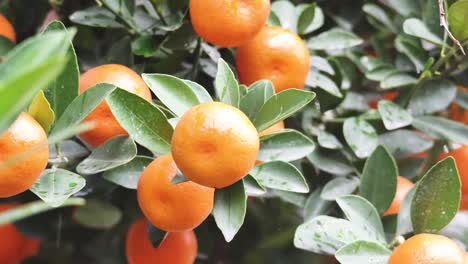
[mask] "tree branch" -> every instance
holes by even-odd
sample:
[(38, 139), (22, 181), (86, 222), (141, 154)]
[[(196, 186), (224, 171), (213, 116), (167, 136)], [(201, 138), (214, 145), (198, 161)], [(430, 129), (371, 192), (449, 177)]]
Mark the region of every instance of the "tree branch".
[(466, 54), (463, 47), (459, 41), (455, 38), (449, 29), (446, 18), (446, 15), (444, 7), (444, 0), (438, 0), (439, 7), (440, 21), (440, 26), (442, 26), (447, 33), (450, 38), (454, 43), (461, 51), (465, 56)]

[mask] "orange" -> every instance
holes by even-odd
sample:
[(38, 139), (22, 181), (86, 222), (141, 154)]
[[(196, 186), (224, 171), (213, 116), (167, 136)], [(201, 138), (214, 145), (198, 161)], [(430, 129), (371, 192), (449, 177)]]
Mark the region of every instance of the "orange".
[(460, 210), (465, 211), (463, 210), (468, 210), (468, 195), (466, 194), (464, 195), (462, 195), (460, 203)]
[[(126, 90), (139, 96), (150, 102), (151, 102), (151, 93), (147, 85), (139, 75), (131, 69), (123, 65), (111, 64), (94, 67), (80, 76), (80, 84), (79, 89), (81, 93), (99, 83), (109, 83)], [(86, 121), (93, 122), (95, 127), (90, 130), (80, 134), (80, 137), (89, 144), (95, 147), (99, 146), (107, 140), (118, 135), (127, 135), (127, 133), (120, 125), (113, 115), (107, 103), (104, 101), (84, 120)]]
[[(18, 264), (23, 260), (31, 256), (37, 255), (40, 246), (40, 242), (38, 240), (29, 238), (20, 233), (13, 224), (5, 224), (0, 226), (0, 263), (5, 264)], [(9, 203), (0, 204), (0, 212), (7, 211), (16, 207), (18, 205)]]
[(0, 13), (0, 35), (4, 37), (5, 37), (13, 42), (16, 42), (16, 34), (14, 29), (10, 22), (2, 15)]
[[(453, 103), (450, 108), (450, 118), (455, 121), (462, 122), (460, 123), (468, 124), (468, 111), (465, 109), (461, 108), (458, 104), (454, 103)], [(465, 92), (468, 92), (468, 88), (460, 86), (459, 85), (458, 89)]]
[(34, 184), (46, 167), (48, 162), (48, 146), (47, 135), (39, 123), (27, 113), (21, 113), (11, 127), (0, 136), (0, 198), (10, 197), (23, 192), (29, 189)]
[(259, 149), (259, 137), (256, 129), (246, 115), (235, 107), (219, 102), (212, 102), (198, 105), (191, 108), (182, 116), (175, 129), (172, 140), (172, 153), (177, 166), (185, 176), (192, 181), (205, 186), (219, 188), (224, 188), (242, 179), (254, 166)]
[(213, 207), (214, 193), (214, 189), (199, 185), (189, 181), (177, 184), (171, 183), (172, 178), (176, 175), (177, 167), (169, 153), (156, 159), (144, 170), (139, 180), (137, 189), (138, 201), (140, 207), (144, 214), (152, 224), (160, 229), (170, 232), (174, 232), (183, 231), (195, 228), (207, 218)]
[(197, 34), (208, 42), (221, 47), (238, 47), (254, 37), (260, 31), (267, 21), (270, 10), (270, 0), (190, 0), (190, 16), (193, 27)]
[(390, 206), (384, 214), (384, 216), (390, 215), (393, 214), (398, 214), (399, 211), (402, 203), (407, 193), (413, 188), (414, 184), (410, 181), (404, 177), (398, 176), (397, 181), (397, 190), (394, 198)]
[(462, 195), (464, 196), (468, 196), (468, 145), (462, 145), (462, 146), (458, 148), (447, 153), (444, 153), (439, 156), (439, 160), (445, 159), (446, 157), (451, 156), (455, 159), (460, 178), (462, 186)]
[(236, 66), (239, 76), (240, 81), (244, 84), (249, 85), (258, 80), (265, 79), (271, 80), (277, 93), (288, 88), (303, 89), (306, 81), (309, 70), (310, 62), (310, 56), (309, 51), (304, 41), (296, 34), (280, 27), (269, 26), (265, 26), (256, 36), (238, 49), (236, 55)]
[(165, 264), (190, 264), (194, 263), (197, 253), (197, 239), (193, 231), (188, 231), (169, 233), (162, 243), (156, 248), (154, 248), (149, 239), (147, 232), (147, 223), (145, 219), (141, 219), (133, 223), (128, 232), (126, 242), (126, 255), (129, 264), (148, 264), (152, 263)]
[(396, 248), (390, 257), (388, 264), (427, 264), (431, 263), (436, 264), (464, 264), (465, 259), (464, 252), (452, 241), (444, 236), (433, 234), (419, 234), (412, 237)]
[(399, 95), (399, 92), (395, 91), (391, 92), (388, 92), (384, 94), (381, 98), (374, 100), (369, 101), (368, 105), (369, 105), (370, 108), (375, 109), (377, 108), (378, 104), (379, 101), (383, 99), (387, 100), (392, 101)]
[(284, 123), (285, 122), (281, 121), (272, 126), (260, 132), (259, 135), (260, 137), (263, 136), (271, 134), (276, 132), (285, 128)]

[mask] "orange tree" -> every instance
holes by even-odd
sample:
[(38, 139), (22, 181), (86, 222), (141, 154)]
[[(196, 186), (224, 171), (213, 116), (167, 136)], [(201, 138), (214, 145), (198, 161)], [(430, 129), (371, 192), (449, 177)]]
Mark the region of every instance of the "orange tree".
[(1, 263), (328, 263), (362, 264), (371, 263), (465, 263), (468, 241), (468, 130), (466, 117), (468, 113), (468, 65), (465, 53), (468, 48), (468, 0), (441, 0), (329, 1), (205, 0), (5, 0), (0, 3), (0, 208)]

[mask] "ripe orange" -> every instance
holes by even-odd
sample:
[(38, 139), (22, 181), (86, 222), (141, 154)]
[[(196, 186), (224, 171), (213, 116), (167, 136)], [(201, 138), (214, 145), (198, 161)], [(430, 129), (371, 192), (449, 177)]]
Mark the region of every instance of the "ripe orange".
[(198, 105), (191, 108), (182, 116), (175, 129), (172, 140), (172, 153), (177, 166), (188, 179), (202, 185), (217, 188), (222, 188), (231, 185), (244, 177), (254, 166), (259, 149), (259, 137), (256, 129), (246, 115), (235, 107), (219, 102), (212, 102)]
[(9, 197), (18, 194), (27, 190), (34, 184), (46, 167), (48, 162), (48, 146), (47, 135), (39, 123), (27, 113), (21, 113), (11, 127), (0, 136), (0, 198)]
[(386, 212), (385, 211), (384, 216), (390, 215), (393, 214), (398, 214), (399, 211), (402, 203), (407, 193), (413, 188), (414, 184), (410, 181), (404, 177), (398, 176), (397, 181), (397, 190), (394, 198), (390, 206)]
[(433, 234), (419, 234), (412, 237), (396, 248), (390, 257), (388, 264), (427, 264), (431, 263), (438, 264), (464, 264), (465, 259), (464, 252), (452, 241), (444, 236)]
[(284, 123), (285, 122), (281, 121), (272, 126), (260, 132), (259, 134), (260, 138), (262, 136), (268, 135), (283, 129), (285, 128)]
[(384, 94), (381, 98), (374, 100), (369, 101), (368, 105), (369, 105), (370, 108), (375, 109), (377, 108), (378, 104), (379, 101), (383, 99), (387, 100), (392, 101), (399, 95), (399, 92), (395, 91), (391, 92), (388, 92)]
[(468, 196), (468, 145), (463, 145), (457, 149), (451, 151), (447, 153), (444, 153), (439, 156), (439, 160), (441, 160), (449, 156), (451, 156), (455, 159), (460, 178), (462, 186), (462, 195), (464, 196)]
[[(20, 233), (13, 224), (6, 224), (0, 226), (0, 263), (5, 264), (15, 264), (19, 263), (23, 260), (31, 256), (37, 255), (40, 246), (40, 242), (38, 240), (29, 238)], [(7, 211), (16, 207), (16, 204), (9, 203), (0, 204), (0, 212)]]
[(188, 231), (169, 233), (163, 242), (156, 248), (153, 247), (149, 239), (147, 232), (147, 223), (145, 219), (141, 219), (133, 223), (128, 232), (126, 242), (126, 255), (129, 264), (148, 264), (152, 263), (165, 264), (190, 264), (194, 263), (197, 253), (197, 239), (193, 231)]
[(260, 31), (265, 24), (268, 18), (270, 10), (270, 0), (190, 0), (190, 15), (192, 24), (195, 31), (206, 41), (221, 47), (237, 47), (251, 39)]
[(468, 195), (466, 194), (464, 195), (462, 195), (460, 203), (460, 210), (465, 211), (463, 210), (468, 210)]
[(303, 89), (309, 71), (310, 61), (310, 56), (309, 51), (303, 40), (296, 34), (283, 28), (271, 26), (265, 26), (255, 37), (237, 49), (236, 58), (236, 66), (239, 76), (240, 81), (244, 84), (249, 85), (258, 80), (267, 79), (271, 81), (274, 85), (276, 93), (288, 88)]
[[(453, 120), (466, 124), (468, 124), (468, 110), (461, 108), (458, 104), (454, 103), (453, 103), (450, 108), (450, 118)], [(465, 92), (468, 92), (468, 88), (460, 86), (459, 85), (458, 89)]]
[[(151, 93), (148, 87), (141, 77), (135, 72), (133, 70), (122, 65), (111, 64), (94, 67), (81, 75), (79, 89), (81, 93), (99, 83), (109, 83), (135, 94), (151, 102)], [(120, 125), (115, 118), (106, 102), (102, 102), (85, 120), (86, 121), (94, 122), (95, 128), (80, 134), (80, 137), (89, 144), (96, 147), (113, 137), (119, 135), (126, 135), (127, 133)]]
[(160, 229), (170, 232), (176, 232), (183, 231), (195, 228), (207, 218), (213, 207), (214, 193), (214, 189), (199, 185), (189, 181), (177, 184), (170, 183), (172, 179), (176, 174), (177, 167), (169, 153), (156, 159), (144, 170), (139, 180), (137, 191), (139, 205), (144, 214), (152, 224)]
[(0, 35), (5, 37), (13, 42), (16, 42), (16, 34), (14, 29), (10, 22), (2, 15), (0, 13)]

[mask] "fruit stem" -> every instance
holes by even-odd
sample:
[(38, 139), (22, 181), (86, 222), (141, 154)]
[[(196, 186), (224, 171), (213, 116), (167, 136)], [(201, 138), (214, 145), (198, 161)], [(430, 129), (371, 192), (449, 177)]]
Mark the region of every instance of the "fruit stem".
[(397, 247), (405, 242), (405, 238), (401, 235), (400, 235), (396, 237), (395, 238), (389, 245), (389, 248), (392, 249), (396, 248)]

